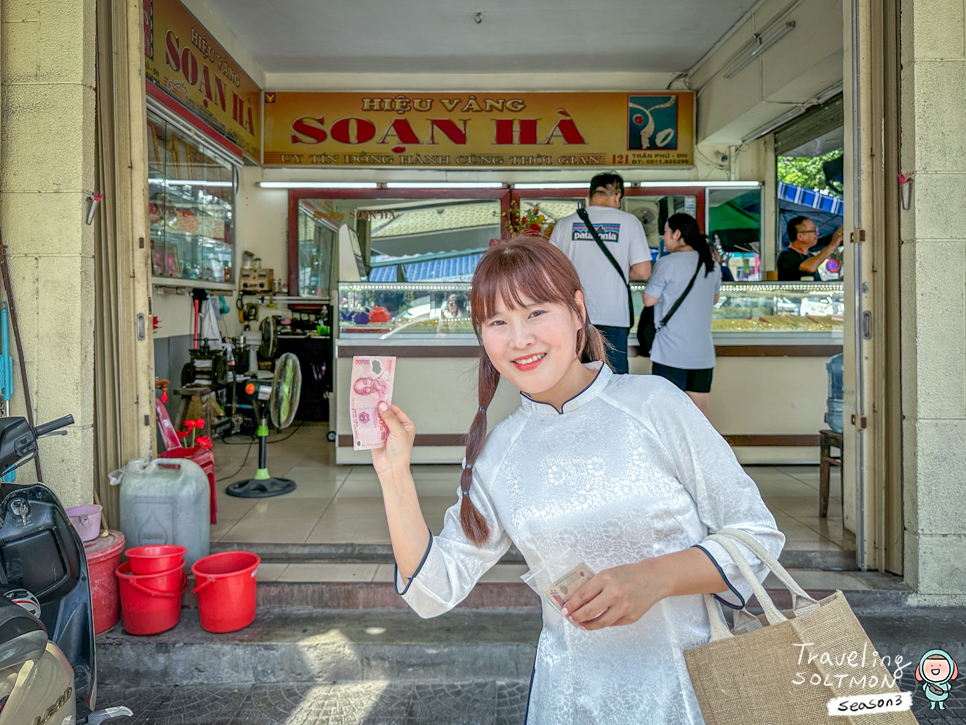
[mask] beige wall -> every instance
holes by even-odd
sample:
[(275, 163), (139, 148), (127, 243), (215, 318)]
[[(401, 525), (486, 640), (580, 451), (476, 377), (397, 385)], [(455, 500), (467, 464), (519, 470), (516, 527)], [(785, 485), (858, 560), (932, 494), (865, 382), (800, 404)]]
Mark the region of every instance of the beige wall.
[(961, 110), (966, 106), (966, 48), (964, 44), (964, 0), (932, 0), (925, 2), (902, 1), (901, 168), (906, 175), (914, 175), (912, 209), (901, 213), (903, 266), (902, 295), (904, 504), (906, 528), (905, 579), (917, 589), (920, 604), (966, 603), (966, 416), (966, 190), (966, 121)]
[[(35, 418), (38, 423), (71, 413), (76, 422), (65, 437), (46, 439), (41, 444), (45, 481), (67, 506), (91, 502), (93, 486), (93, 375), (94, 303), (93, 227), (85, 224), (89, 198), (94, 186), (94, 132), (95, 0), (1, 0), (0, 11), (0, 221), (8, 251)], [(14, 371), (17, 389), (13, 415), (25, 414), (18, 367)], [(32, 465), (18, 470), (18, 481), (35, 480)]]
[[(722, 38), (713, 50), (690, 71), (691, 87), (698, 90), (697, 117), (697, 137), (700, 143), (737, 143), (753, 131), (799, 105), (806, 103), (843, 80), (843, 31), (842, 0), (802, 0), (794, 4), (784, 0), (766, 0), (761, 2)], [(796, 27), (729, 80), (723, 77), (736, 57), (749, 48), (757, 32), (768, 38), (778, 26), (788, 21), (795, 21)]]

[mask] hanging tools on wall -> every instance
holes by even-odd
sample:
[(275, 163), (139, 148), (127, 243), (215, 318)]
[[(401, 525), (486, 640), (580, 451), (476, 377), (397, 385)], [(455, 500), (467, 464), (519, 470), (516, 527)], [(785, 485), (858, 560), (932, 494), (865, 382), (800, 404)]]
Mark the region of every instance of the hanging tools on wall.
[(236, 298), (236, 308), (238, 309), (238, 313), (239, 322), (243, 324), (257, 320), (259, 314), (258, 305), (255, 303), (245, 303), (240, 293)]

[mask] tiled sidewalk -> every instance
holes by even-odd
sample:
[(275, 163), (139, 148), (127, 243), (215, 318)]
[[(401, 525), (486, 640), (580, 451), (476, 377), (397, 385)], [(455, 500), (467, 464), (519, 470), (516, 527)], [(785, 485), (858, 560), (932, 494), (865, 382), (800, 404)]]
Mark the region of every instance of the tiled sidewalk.
[(134, 717), (115, 720), (120, 725), (319, 725), (520, 725), (524, 722), (529, 682), (498, 682), (394, 683), (381, 681), (326, 684), (205, 685), (174, 687), (106, 687), (99, 697), (98, 706), (124, 705), (134, 710)]
[[(218, 523), (211, 528), (212, 542), (296, 544), (389, 544), (389, 535), (378, 479), (370, 466), (335, 466), (333, 461), (334, 449), (326, 439), (327, 426), (306, 424), (285, 440), (269, 445), (268, 459), (271, 475), (295, 479), (298, 488), (292, 493), (268, 499), (242, 499), (229, 497), (223, 492), (228, 483), (254, 475), (258, 449), (253, 446), (242, 468), (248, 444), (215, 444), (218, 484)], [(756, 482), (763, 497), (787, 538), (786, 549), (817, 551), (854, 550), (854, 536), (843, 529), (838, 471), (833, 471), (828, 518), (818, 517), (818, 466), (750, 466), (745, 468)], [(351, 582), (392, 582), (391, 564), (265, 564), (259, 569), (259, 581), (309, 582), (328, 581)], [(412, 467), (423, 511), (432, 532), (439, 533), (444, 513), (455, 501), (460, 468), (456, 465), (419, 465)], [(517, 582), (527, 567), (502, 563), (487, 573), (484, 582)]]

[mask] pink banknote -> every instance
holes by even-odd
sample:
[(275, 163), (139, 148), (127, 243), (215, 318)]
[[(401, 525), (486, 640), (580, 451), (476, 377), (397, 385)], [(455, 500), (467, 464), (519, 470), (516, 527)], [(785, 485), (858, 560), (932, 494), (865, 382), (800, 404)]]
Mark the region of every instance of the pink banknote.
[(353, 358), (353, 362), (350, 391), (350, 413), (354, 450), (369, 450), (383, 447), (388, 437), (388, 429), (379, 414), (378, 406), (381, 401), (391, 405), (396, 357), (358, 356)]

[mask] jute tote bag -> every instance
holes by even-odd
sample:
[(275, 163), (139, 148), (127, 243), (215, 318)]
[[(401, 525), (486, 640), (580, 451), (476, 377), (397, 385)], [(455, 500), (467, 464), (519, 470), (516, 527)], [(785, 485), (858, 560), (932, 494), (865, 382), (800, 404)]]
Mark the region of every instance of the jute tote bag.
[[(883, 710), (901, 699), (892, 673), (874, 653), (875, 649), (840, 590), (819, 602), (809, 597), (780, 564), (750, 535), (737, 529), (723, 529), (708, 538), (722, 545), (735, 561), (765, 613), (760, 618), (737, 610), (734, 629), (728, 630), (714, 597), (704, 595), (711, 625), (711, 642), (683, 651), (696, 696), (707, 725), (913, 725), (917, 722), (910, 710), (887, 712)], [(776, 608), (734, 542), (739, 541), (760, 559), (791, 592), (793, 610), (783, 613)], [(855, 706), (856, 697), (876, 695), (877, 704)], [(843, 712), (840, 701), (832, 703), (836, 716), (829, 715), (830, 700), (849, 697)]]

